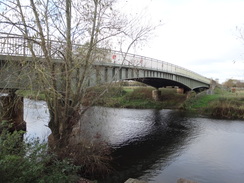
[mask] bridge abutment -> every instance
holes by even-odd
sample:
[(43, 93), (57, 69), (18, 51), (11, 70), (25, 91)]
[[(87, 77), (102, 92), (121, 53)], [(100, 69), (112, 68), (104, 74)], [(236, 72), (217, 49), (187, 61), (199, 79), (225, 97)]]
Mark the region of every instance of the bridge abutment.
[(0, 123), (1, 121), (0, 131), (2, 130), (1, 128), (6, 125), (7, 126), (9, 131), (12, 132), (16, 130), (26, 130), (26, 122), (24, 121), (23, 114), (23, 97), (17, 96), (15, 92), (16, 91), (10, 91), (8, 95), (0, 97)]
[(184, 94), (184, 89), (182, 88), (177, 88), (177, 93), (180, 94)]
[(152, 97), (155, 101), (159, 101), (161, 97), (161, 91), (157, 89), (158, 90), (153, 90), (152, 93)]

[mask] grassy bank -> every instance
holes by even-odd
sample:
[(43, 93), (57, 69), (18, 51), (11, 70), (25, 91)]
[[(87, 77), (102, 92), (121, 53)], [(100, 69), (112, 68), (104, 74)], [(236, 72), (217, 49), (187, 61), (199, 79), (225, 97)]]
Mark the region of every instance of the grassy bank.
[(213, 95), (208, 95), (204, 92), (195, 96), (190, 98), (191, 99), (186, 100), (182, 107), (183, 109), (200, 114), (201, 114), (216, 118), (233, 119), (244, 119), (244, 92), (241, 92), (241, 91), (233, 93), (217, 88), (214, 93)]
[[(180, 107), (186, 98), (186, 94), (178, 94), (175, 88), (164, 88), (160, 89), (161, 93), (160, 101), (155, 101), (152, 97), (152, 92), (156, 88), (141, 86), (121, 86), (117, 85), (112, 87), (102, 86), (90, 88), (86, 97), (85, 96), (84, 105), (89, 105), (91, 101), (92, 101), (96, 98), (99, 98), (92, 105), (102, 106), (107, 107), (126, 108), (147, 109), (159, 109), (168, 108), (175, 109)], [(24, 97), (36, 100), (45, 100), (45, 96), (43, 93), (34, 91), (27, 91), (19, 90), (17, 94)], [(100, 98), (99, 96), (103, 93), (103, 94)]]
[(19, 131), (18, 133), (17, 131), (10, 133), (5, 130), (3, 130), (0, 135), (0, 183), (24, 183), (28, 182), (37, 183), (43, 182), (56, 183), (56, 182), (63, 183), (70, 182), (70, 183), (79, 181), (78, 170), (82, 167), (73, 165), (68, 159), (63, 160), (59, 160), (55, 154), (53, 154), (47, 150), (47, 144), (40, 143), (39, 139), (29, 139), (29, 141), (23, 141), (23, 132)]
[(18, 95), (31, 99), (36, 100), (45, 100), (45, 94), (41, 92), (37, 91), (27, 90), (17, 90), (16, 94), (17, 92), (17, 96)]
[[(107, 88), (106, 86), (102, 86), (91, 88), (86, 97), (86, 101), (84, 101), (84, 105), (88, 105), (90, 101), (98, 96), (102, 93), (104, 93), (102, 97), (99, 97), (97, 101), (93, 105), (109, 107), (124, 108), (147, 109), (164, 109), (168, 108), (173, 109), (177, 109), (179, 108), (193, 113), (205, 115), (216, 118), (235, 119), (244, 119), (244, 91), (236, 91), (235, 94), (217, 87), (215, 90), (213, 95), (207, 95), (205, 91), (196, 95), (192, 94), (186, 101), (186, 94), (178, 94), (174, 88), (161, 88), (161, 96), (159, 101), (154, 101), (152, 97), (152, 91), (155, 89), (151, 87), (139, 86), (141, 87), (133, 86), (117, 86), (119, 85)], [(18, 91), (20, 95), (33, 99), (44, 100), (45, 98), (44, 94), (31, 91)]]
[(162, 94), (159, 101), (155, 101), (152, 97), (152, 91), (155, 89), (151, 87), (117, 87), (111, 90), (100, 99), (97, 101), (95, 105), (110, 107), (127, 108), (148, 109), (152, 109), (173, 108), (179, 108), (183, 101), (185, 100), (186, 96), (182, 94), (177, 94), (176, 89), (170, 88), (165, 88), (160, 90)]

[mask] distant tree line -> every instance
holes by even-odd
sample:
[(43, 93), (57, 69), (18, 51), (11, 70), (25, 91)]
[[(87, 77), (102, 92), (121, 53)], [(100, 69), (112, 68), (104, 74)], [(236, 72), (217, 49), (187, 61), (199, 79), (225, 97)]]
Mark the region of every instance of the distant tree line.
[(243, 87), (244, 89), (244, 80), (230, 79), (229, 79), (225, 81), (222, 85), (228, 88), (235, 87), (242, 88)]

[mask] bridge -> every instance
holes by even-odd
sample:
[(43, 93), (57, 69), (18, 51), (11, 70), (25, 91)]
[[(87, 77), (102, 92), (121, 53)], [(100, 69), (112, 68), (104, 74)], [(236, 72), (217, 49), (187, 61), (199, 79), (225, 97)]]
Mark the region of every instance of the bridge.
[[(88, 75), (84, 81), (85, 87), (90, 87), (102, 84), (126, 80), (132, 80), (141, 82), (156, 88), (153, 92), (153, 96), (156, 101), (159, 98), (160, 92), (158, 88), (170, 86), (175, 86), (179, 87), (181, 91), (189, 91), (210, 88), (210, 84), (211, 80), (187, 69), (181, 67), (170, 63), (147, 57), (110, 50), (97, 48), (98, 50), (92, 62), (89, 66), (89, 70)], [(42, 86), (45, 82), (45, 88), (53, 92), (49, 87), (50, 80), (53, 80), (52, 75), (45, 76), (45, 69), (51, 68), (45, 64), (48, 64), (40, 45), (40, 40), (31, 39), (31, 45), (35, 53), (35, 58), (29, 49), (30, 41), (20, 36), (0, 33), (0, 92), (6, 91), (10, 94), (6, 96), (0, 96), (0, 120), (14, 121), (14, 130), (25, 129), (25, 123), (23, 120), (23, 97), (20, 97), (15, 94), (15, 90), (33, 90), (42, 91)], [(51, 49), (49, 50), (50, 60), (52, 70), (55, 74), (55, 92), (63, 92), (63, 71), (65, 62), (60, 54), (60, 50), (64, 51), (65, 43), (54, 41), (47, 43)], [(74, 91), (78, 88), (77, 81), (81, 77), (85, 70), (83, 66), (79, 61), (82, 60), (81, 50), (84, 49), (84, 45), (72, 45), (73, 55), (77, 61), (76, 69), (71, 69), (71, 80), (77, 80), (71, 83), (69, 90)], [(46, 80), (44, 81), (39, 79), (41, 73)]]
[[(143, 56), (104, 49), (100, 55), (96, 59), (92, 65), (92, 67), (89, 78), (87, 81), (87, 86), (93, 86), (109, 82), (125, 80), (132, 80), (141, 82), (154, 87), (158, 89), (158, 88), (170, 86), (176, 86), (183, 89), (185, 91), (205, 89), (210, 87), (211, 80), (194, 72), (179, 66), (163, 61)], [(38, 89), (38, 82), (35, 81), (36, 75), (34, 66), (35, 62), (29, 49), (28, 50), (27, 41), (21, 36), (2, 34), (0, 32), (0, 89)], [(52, 60), (58, 65), (62, 64), (62, 60), (58, 54), (59, 53), (52, 50)], [(34, 49), (39, 59), (39, 60), (44, 59), (43, 54), (39, 45), (35, 44)], [(60, 48), (62, 46), (60, 42), (52, 41), (52, 45)], [(77, 50), (83, 47), (81, 45), (73, 45), (73, 50)], [(83, 72), (82, 67), (80, 67), (78, 71)]]

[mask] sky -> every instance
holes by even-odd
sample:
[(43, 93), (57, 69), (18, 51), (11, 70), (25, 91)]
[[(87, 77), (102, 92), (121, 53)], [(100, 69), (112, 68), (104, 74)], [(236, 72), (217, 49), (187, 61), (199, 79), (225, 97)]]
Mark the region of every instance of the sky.
[(240, 33), (239, 29), (244, 28), (244, 0), (125, 0), (128, 12), (133, 13), (139, 13), (147, 11), (145, 19), (154, 23), (157, 24), (161, 21), (162, 25), (156, 29), (155, 34), (147, 43), (144, 47), (136, 51), (137, 54), (169, 62), (183, 67), (198, 73), (206, 77), (214, 79), (218, 79), (221, 84), (228, 79), (235, 79), (244, 80), (244, 39), (240, 38)]

